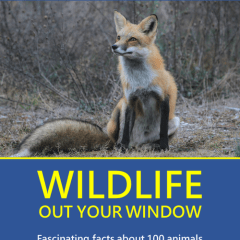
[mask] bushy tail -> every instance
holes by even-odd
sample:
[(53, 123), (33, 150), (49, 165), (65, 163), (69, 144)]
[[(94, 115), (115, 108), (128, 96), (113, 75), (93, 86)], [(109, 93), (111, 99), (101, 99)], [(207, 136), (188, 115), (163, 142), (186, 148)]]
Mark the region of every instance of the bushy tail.
[(20, 148), (17, 154), (10, 156), (13, 157), (24, 157), (31, 156), (37, 153), (40, 153), (44, 151), (44, 153), (77, 151), (86, 150), (90, 151), (93, 150), (97, 150), (103, 148), (112, 148), (114, 144), (110, 139), (106, 133), (104, 133), (100, 127), (94, 124), (87, 122), (79, 120), (65, 119), (59, 119), (48, 122), (43, 125), (38, 127), (21, 142)]

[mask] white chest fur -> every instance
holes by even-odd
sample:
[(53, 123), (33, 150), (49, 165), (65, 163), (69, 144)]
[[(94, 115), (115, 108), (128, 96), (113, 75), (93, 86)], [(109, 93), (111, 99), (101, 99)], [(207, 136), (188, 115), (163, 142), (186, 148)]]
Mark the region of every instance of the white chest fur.
[(140, 88), (149, 89), (149, 91), (153, 91), (157, 92), (161, 97), (162, 93), (162, 89), (158, 86), (153, 86), (152, 83), (154, 78), (157, 77), (157, 73), (148, 65), (145, 59), (128, 59), (121, 56), (120, 59), (123, 71), (122, 69), (122, 73), (121, 71), (122, 79), (125, 79), (126, 83), (128, 83), (128, 88), (124, 89), (124, 94), (128, 101), (131, 93), (135, 92), (136, 90)]

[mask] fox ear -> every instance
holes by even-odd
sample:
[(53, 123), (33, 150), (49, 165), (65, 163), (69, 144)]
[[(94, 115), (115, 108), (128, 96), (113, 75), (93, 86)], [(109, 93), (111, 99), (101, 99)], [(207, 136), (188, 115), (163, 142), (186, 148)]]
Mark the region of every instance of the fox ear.
[(155, 35), (155, 34), (157, 30), (157, 21), (158, 19), (156, 15), (154, 14), (153, 14), (148, 17), (142, 20), (140, 24), (139, 24), (141, 31), (147, 35)]
[(118, 32), (126, 25), (127, 21), (125, 17), (123, 15), (116, 11), (114, 11), (114, 18), (116, 29), (117, 33)]

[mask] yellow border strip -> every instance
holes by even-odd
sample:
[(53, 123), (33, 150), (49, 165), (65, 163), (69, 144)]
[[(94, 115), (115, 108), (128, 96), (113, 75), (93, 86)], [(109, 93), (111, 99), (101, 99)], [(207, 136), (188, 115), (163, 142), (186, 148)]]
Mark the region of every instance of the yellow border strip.
[(0, 157), (0, 160), (211, 160), (209, 159), (216, 160), (240, 160), (240, 157), (232, 157), (228, 158), (222, 157), (24, 157), (18, 157), (14, 158), (6, 157)]

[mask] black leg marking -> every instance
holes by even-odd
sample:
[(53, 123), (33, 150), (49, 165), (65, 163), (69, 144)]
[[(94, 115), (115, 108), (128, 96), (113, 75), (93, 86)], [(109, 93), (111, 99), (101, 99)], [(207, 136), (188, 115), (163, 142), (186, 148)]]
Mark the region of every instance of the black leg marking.
[(169, 149), (168, 140), (168, 130), (169, 112), (169, 98), (167, 97), (162, 102), (160, 107), (161, 113), (160, 131), (160, 140), (159, 140), (155, 142), (159, 145), (154, 149), (159, 151), (164, 150), (164, 151)]
[(130, 125), (129, 129), (130, 127), (129, 131), (130, 129), (129, 134), (129, 140), (134, 126), (136, 114), (134, 109), (131, 109), (130, 124)]
[(127, 148), (128, 150), (130, 139), (131, 133), (134, 125), (135, 119), (135, 113), (134, 109), (129, 106), (128, 105), (125, 114), (125, 120), (123, 132), (123, 136), (121, 141), (117, 146), (117, 148), (120, 148), (122, 152), (125, 152)]
[(116, 143), (119, 137), (120, 123), (120, 112), (119, 108), (115, 119), (115, 121), (117, 126), (113, 135), (115, 136), (113, 136), (115, 141)]

